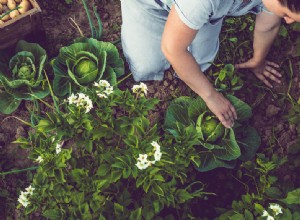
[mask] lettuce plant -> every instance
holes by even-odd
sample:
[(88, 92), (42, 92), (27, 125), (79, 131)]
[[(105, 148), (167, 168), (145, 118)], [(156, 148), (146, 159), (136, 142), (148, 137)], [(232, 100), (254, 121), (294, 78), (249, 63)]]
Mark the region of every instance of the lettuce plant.
[(54, 92), (58, 95), (63, 96), (72, 90), (72, 92), (81, 87), (91, 86), (94, 82), (98, 82), (100, 79), (109, 81), (111, 84), (115, 84), (118, 77), (124, 74), (124, 61), (120, 57), (117, 48), (112, 43), (99, 41), (91, 38), (89, 39), (83, 39), (79, 42), (74, 43), (69, 46), (62, 47), (58, 56), (53, 62), (53, 68), (55, 76), (54, 78), (53, 87)]
[[(256, 130), (252, 127), (247, 125), (246, 122), (252, 115), (251, 107), (234, 96), (227, 96), (237, 110), (238, 118), (235, 124), (234, 128), (228, 129), (224, 127), (207, 107), (204, 101), (199, 97), (195, 99), (190, 97), (180, 97), (172, 101), (166, 112), (165, 123), (164, 128), (175, 137), (176, 141), (181, 143), (183, 148), (188, 143), (193, 144), (200, 159), (200, 164), (195, 163), (196, 167), (199, 171), (207, 171), (219, 167), (234, 168), (237, 159), (246, 160), (254, 156), (257, 149), (260, 144), (260, 138)], [(187, 135), (193, 129), (194, 136)], [(185, 138), (188, 136), (189, 140), (182, 141), (184, 136)]]
[(16, 110), (20, 104), (22, 100), (30, 100), (41, 99), (49, 94), (49, 88), (47, 87), (46, 80), (43, 76), (43, 71), (47, 58), (46, 51), (41, 47), (37, 44), (33, 43), (29, 43), (22, 40), (17, 45), (16, 50), (16, 54), (8, 60), (4, 56), (0, 58), (0, 82), (5, 90), (0, 93), (0, 112), (7, 114), (9, 114)]

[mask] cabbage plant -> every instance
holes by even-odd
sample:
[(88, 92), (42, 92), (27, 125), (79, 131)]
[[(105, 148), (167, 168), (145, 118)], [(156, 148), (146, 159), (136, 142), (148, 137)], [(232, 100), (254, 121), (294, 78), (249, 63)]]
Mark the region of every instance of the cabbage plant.
[(58, 57), (54, 59), (53, 64), (54, 75), (53, 90), (57, 95), (62, 96), (81, 88), (90, 86), (95, 82), (97, 82), (101, 79), (109, 81), (111, 85), (115, 85), (117, 77), (118, 77), (124, 74), (124, 62), (120, 56), (116, 47), (112, 43), (99, 41), (91, 38), (89, 39), (82, 39), (81, 42), (77, 42), (65, 47), (61, 47)]
[(3, 87), (5, 91), (0, 91), (0, 112), (7, 114), (9, 114), (16, 110), (19, 106), (22, 100), (30, 100), (41, 99), (45, 97), (49, 94), (49, 89), (46, 80), (43, 75), (43, 71), (47, 58), (46, 51), (42, 47), (37, 44), (33, 43), (29, 43), (23, 40), (19, 41), (16, 47), (15, 54), (10, 59), (8, 55), (0, 57), (0, 83)]
[[(252, 158), (260, 144), (260, 138), (256, 130), (247, 124), (248, 119), (250, 119), (252, 115), (251, 107), (244, 102), (234, 96), (228, 95), (227, 98), (229, 99), (236, 109), (238, 116), (234, 127), (229, 129), (224, 127), (208, 108), (205, 103), (200, 97), (196, 98), (187, 97), (183, 96), (173, 100), (167, 110), (165, 120), (164, 128), (174, 136), (176, 141), (181, 143), (183, 147), (190, 147), (187, 145), (194, 145), (200, 157), (200, 164), (194, 164), (199, 171), (206, 171), (221, 167), (232, 168), (235, 166), (237, 159), (244, 160), (248, 160)], [(190, 135), (192, 133), (195, 135)]]

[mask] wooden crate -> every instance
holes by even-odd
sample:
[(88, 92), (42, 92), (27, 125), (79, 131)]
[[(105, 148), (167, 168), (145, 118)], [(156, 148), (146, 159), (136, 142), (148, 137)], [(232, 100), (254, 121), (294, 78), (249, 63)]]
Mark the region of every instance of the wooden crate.
[(30, 33), (34, 32), (42, 28), (42, 23), (41, 10), (38, 4), (35, 0), (29, 0), (32, 6), (30, 10), (23, 14), (15, 18), (5, 22), (3, 25), (0, 25), (0, 50), (8, 47), (11, 46), (16, 43)]

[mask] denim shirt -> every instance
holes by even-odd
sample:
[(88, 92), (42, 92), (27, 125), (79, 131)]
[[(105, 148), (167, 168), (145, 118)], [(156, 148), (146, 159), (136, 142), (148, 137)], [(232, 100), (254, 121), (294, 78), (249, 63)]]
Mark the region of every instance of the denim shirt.
[(248, 1), (240, 0), (189, 0), (187, 4), (187, 0), (154, 0), (168, 11), (174, 3), (175, 4), (175, 8), (180, 18), (186, 25), (192, 29), (199, 30), (204, 24), (208, 23), (215, 24), (219, 21), (226, 16), (240, 16), (245, 14), (249, 12), (256, 14), (264, 10), (263, 5), (261, 0), (246, 0)]

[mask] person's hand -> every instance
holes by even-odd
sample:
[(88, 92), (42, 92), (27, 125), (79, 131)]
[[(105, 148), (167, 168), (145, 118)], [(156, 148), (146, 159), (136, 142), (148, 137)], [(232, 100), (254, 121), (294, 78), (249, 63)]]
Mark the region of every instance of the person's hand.
[(234, 122), (237, 118), (237, 114), (235, 109), (231, 103), (220, 93), (216, 91), (212, 93), (212, 95), (205, 100), (206, 103), (208, 108), (213, 112), (223, 125), (227, 128), (231, 128), (234, 124)]
[(268, 61), (264, 61), (260, 63), (257, 62), (253, 59), (251, 59), (243, 63), (237, 64), (235, 66), (236, 69), (240, 69), (247, 68), (251, 70), (257, 77), (258, 78), (265, 83), (268, 87), (273, 88), (272, 83), (271, 85), (270, 80), (280, 84), (281, 82), (280, 78), (282, 77), (282, 74), (275, 69), (279, 67), (279, 65), (273, 62)]

